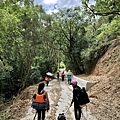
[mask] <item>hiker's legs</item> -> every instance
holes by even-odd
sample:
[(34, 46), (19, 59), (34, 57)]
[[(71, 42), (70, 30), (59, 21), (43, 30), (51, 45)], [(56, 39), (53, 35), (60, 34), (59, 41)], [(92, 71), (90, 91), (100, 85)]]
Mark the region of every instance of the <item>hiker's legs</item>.
[(64, 81), (64, 76), (62, 76), (62, 81)]
[(42, 110), (42, 120), (45, 120), (45, 110)]
[(71, 78), (69, 82), (70, 82), (71, 85)]
[(57, 76), (58, 81), (59, 80), (59, 76)]
[(50, 81), (46, 81), (46, 85), (48, 86), (49, 82)]
[(41, 120), (41, 110), (37, 110), (38, 116), (38, 120)]
[(67, 80), (69, 81), (68, 83), (70, 86), (71, 82), (71, 79)]
[(68, 83), (70, 86), (71, 82), (71, 75), (68, 75)]
[(68, 80), (68, 84), (70, 85), (70, 80)]
[(74, 110), (75, 118), (76, 120), (80, 120), (81, 116), (81, 109), (79, 105), (75, 105), (77, 106), (74, 106)]

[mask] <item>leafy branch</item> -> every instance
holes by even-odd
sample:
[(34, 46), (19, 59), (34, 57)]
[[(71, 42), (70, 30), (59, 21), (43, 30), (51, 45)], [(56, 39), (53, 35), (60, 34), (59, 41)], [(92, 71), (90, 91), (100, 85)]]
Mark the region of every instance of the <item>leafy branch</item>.
[(115, 10), (107, 12), (97, 12), (99, 11), (95, 12), (95, 10), (88, 6), (89, 5), (85, 2), (84, 1), (85, 6), (95, 15), (105, 16), (112, 15), (120, 15), (120, 10), (118, 9), (119, 10)]

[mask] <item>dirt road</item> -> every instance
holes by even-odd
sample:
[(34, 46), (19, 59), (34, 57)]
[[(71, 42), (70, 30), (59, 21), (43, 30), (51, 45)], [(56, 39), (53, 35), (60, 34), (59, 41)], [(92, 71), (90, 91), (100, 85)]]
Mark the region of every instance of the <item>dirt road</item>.
[[(46, 120), (57, 120), (57, 118), (60, 113), (66, 113), (66, 115), (67, 120), (75, 120), (74, 117), (74, 111), (73, 106), (71, 107), (69, 108), (69, 106), (71, 102), (72, 98), (72, 86), (70, 85), (68, 85), (67, 80), (63, 81), (59, 81), (56, 79), (52, 79), (54, 80), (51, 80), (48, 86), (45, 86), (45, 90), (49, 93), (48, 94), (50, 101), (50, 109), (47, 113), (46, 111)], [(24, 90), (16, 99), (13, 104), (7, 112), (8, 116), (7, 116), (9, 120), (33, 120), (34, 116), (36, 112), (36, 110), (32, 108), (31, 107), (33, 93), (34, 95), (37, 91), (38, 84), (34, 85), (33, 85)], [(83, 113), (82, 114), (82, 119), (80, 120), (96, 120), (96, 118), (92, 116), (91, 115), (88, 107), (86, 107), (82, 109)], [(67, 110), (68, 108), (70, 109), (68, 111)], [(37, 115), (36, 118), (37, 120)]]
[[(50, 101), (50, 109), (46, 114), (46, 120), (56, 120), (60, 112), (61, 113), (65, 113), (67, 110), (70, 104), (72, 97), (72, 91), (68, 86), (66, 81), (59, 81), (55, 79), (51, 81), (50, 80), (49, 86), (45, 86), (45, 89), (48, 93)], [(31, 106), (28, 106), (28, 109), (23, 117), (24, 118), (19, 119), (22, 120), (32, 120), (34, 117), (36, 111), (35, 110), (31, 108)], [(73, 107), (71, 107), (67, 113), (66, 116), (66, 118), (70, 120), (74, 120)], [(29, 104), (29, 105), (31, 104), (31, 100)]]

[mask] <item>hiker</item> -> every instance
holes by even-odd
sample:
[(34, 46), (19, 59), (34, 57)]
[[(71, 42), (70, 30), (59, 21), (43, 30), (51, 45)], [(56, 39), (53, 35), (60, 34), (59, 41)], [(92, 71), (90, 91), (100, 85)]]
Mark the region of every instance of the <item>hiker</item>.
[(51, 77), (47, 76), (45, 78), (46, 85), (48, 86), (50, 78)]
[(69, 69), (67, 73), (68, 84), (70, 85), (72, 77), (73, 77), (73, 74)]
[(34, 107), (37, 111), (38, 115), (38, 120), (45, 120), (45, 115), (46, 109), (48, 112), (49, 108), (49, 100), (47, 92), (44, 90), (45, 85), (44, 82), (41, 82), (38, 87), (38, 93), (34, 94), (33, 99), (34, 103), (36, 104), (37, 102), (37, 106), (36, 109), (33, 105), (33, 109)]
[(57, 73), (57, 78), (59, 81), (59, 70)]
[(75, 120), (80, 120), (82, 111), (81, 112), (81, 107), (79, 105), (77, 98), (78, 92), (82, 89), (77, 85), (77, 81), (76, 80), (72, 80), (71, 83), (71, 84), (73, 88), (73, 97), (70, 105), (71, 107), (74, 101), (74, 110)]
[(64, 77), (65, 75), (64, 70), (61, 75), (62, 79), (62, 81), (64, 81)]

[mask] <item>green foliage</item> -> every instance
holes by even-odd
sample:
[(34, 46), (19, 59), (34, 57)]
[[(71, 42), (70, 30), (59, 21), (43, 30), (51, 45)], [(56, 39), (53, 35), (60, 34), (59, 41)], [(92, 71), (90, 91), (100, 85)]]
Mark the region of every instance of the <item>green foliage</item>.
[(119, 33), (120, 29), (120, 22), (119, 24), (120, 17), (117, 17), (117, 18), (111, 21), (112, 22), (108, 24), (104, 24), (97, 30), (101, 32), (96, 36), (96, 39), (98, 43), (96, 44), (103, 44), (108, 41), (112, 40), (120, 36), (120, 31)]
[(98, 46), (99, 47), (95, 46), (93, 48), (87, 49), (87, 51), (85, 54), (85, 50), (82, 54), (84, 55), (82, 55), (84, 60), (83, 63), (84, 61), (84, 66), (85, 72), (86, 74), (90, 74), (90, 73), (94, 68), (97, 62), (104, 54), (107, 50), (108, 48), (111, 44), (112, 43), (107, 43), (103, 44)]
[[(40, 21), (43, 19), (42, 16), (45, 13), (41, 6), (32, 6), (32, 5), (28, 3), (21, 7), (21, 5), (16, 2), (15, 0), (13, 5), (13, 1), (6, 1), (5, 4), (1, 2), (0, 3), (0, 20), (1, 18), (0, 25), (0, 56), (1, 54), (0, 61), (0, 81), (1, 95), (3, 99), (0, 99), (5, 102), (7, 101), (5, 100), (12, 98), (13, 94), (15, 95), (26, 87), (32, 84), (36, 83), (40, 81), (47, 70), (49, 66), (49, 70), (53, 68), (50, 68), (53, 66), (54, 62), (51, 62), (52, 58), (51, 54), (47, 54), (49, 59), (47, 59), (48, 65), (47, 65), (42, 65), (47, 63), (45, 61), (38, 64), (39, 61), (34, 61), (35, 56), (40, 56), (44, 59), (43, 60), (47, 58), (46, 56), (47, 55), (42, 53), (43, 51), (47, 51), (46, 46), (42, 40), (44, 40), (44, 34), (43, 23)], [(32, 69), (32, 64), (35, 68), (39, 65), (41, 67), (38, 69)], [(49, 65), (50, 61), (52, 65)], [(46, 34), (47, 38), (48, 34)]]
[(65, 64), (62, 62), (60, 62), (60, 68), (65, 68)]
[(31, 74), (29, 80), (28, 79), (29, 84), (34, 84), (38, 83), (42, 80), (41, 71), (38, 69), (32, 69)]
[[(66, 56), (65, 58), (70, 60), (64, 60), (63, 58), (63, 61), (66, 61), (66, 64), (67, 66), (74, 66), (72, 67), (75, 72), (77, 68), (77, 73), (81, 72), (81, 56), (80, 54), (82, 50), (86, 48), (88, 44), (87, 45), (87, 40), (85, 36), (86, 32), (85, 30), (85, 26), (87, 26), (87, 23), (85, 19), (84, 20), (85, 16), (81, 14), (81, 11), (79, 7), (75, 8), (72, 8), (61, 10), (56, 14), (54, 14), (54, 21), (53, 25), (55, 26), (56, 30), (54, 34), (56, 34), (55, 38), (56, 37), (57, 38), (56, 42), (59, 46), (58, 48), (60, 49), (62, 53)], [(71, 64), (69, 65), (67, 65), (67, 64)]]
[(92, 5), (90, 0), (82, 0), (83, 6), (86, 12), (93, 15), (99, 15), (104, 16), (111, 15), (111, 14), (115, 16), (115, 15), (119, 15), (120, 10), (119, 5), (120, 7), (120, 2), (117, 0), (94, 0), (94, 2)]

